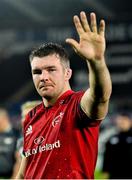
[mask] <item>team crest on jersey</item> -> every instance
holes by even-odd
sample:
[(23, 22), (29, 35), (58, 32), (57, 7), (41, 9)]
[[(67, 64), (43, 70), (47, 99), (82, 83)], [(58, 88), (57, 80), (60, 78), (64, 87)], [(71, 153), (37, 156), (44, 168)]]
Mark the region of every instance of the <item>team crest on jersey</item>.
[(59, 123), (63, 117), (64, 113), (65, 112), (60, 112), (60, 114), (54, 118), (52, 122), (52, 126), (55, 127), (58, 123), (59, 125)]

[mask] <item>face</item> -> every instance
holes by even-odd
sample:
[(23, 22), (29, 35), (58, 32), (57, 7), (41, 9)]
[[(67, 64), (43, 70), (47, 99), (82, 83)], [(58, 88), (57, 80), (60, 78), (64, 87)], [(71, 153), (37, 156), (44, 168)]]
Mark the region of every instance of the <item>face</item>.
[(71, 70), (67, 68), (63, 68), (65, 67), (61, 64), (59, 56), (58, 56), (55, 54), (51, 55), (50, 55), (43, 57), (34, 57), (31, 63), (32, 75), (34, 84), (36, 88), (36, 89), (40, 96), (48, 100), (59, 97), (64, 92), (65, 92), (69, 83), (69, 80), (71, 76)]
[(122, 131), (126, 131), (131, 128), (131, 119), (130, 121), (129, 117), (125, 116), (118, 116), (116, 119), (116, 124), (118, 129)]
[(0, 112), (0, 132), (5, 131), (3, 130), (7, 130), (5, 129), (9, 127), (9, 117), (7, 113), (5, 112)]

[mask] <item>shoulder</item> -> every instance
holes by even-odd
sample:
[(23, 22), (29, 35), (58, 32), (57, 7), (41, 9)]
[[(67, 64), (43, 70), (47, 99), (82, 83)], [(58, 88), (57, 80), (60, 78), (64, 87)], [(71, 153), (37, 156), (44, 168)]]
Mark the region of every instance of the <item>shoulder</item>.
[(77, 91), (72, 94), (75, 96), (81, 96), (86, 92), (84, 91)]
[(71, 90), (71, 91), (66, 92), (63, 96), (64, 97), (61, 97), (60, 103), (63, 104), (67, 104), (72, 105), (78, 102), (80, 102), (82, 95), (83, 97), (84, 92), (82, 91), (78, 91), (76, 92)]
[(30, 118), (31, 120), (40, 110), (41, 112), (41, 110), (43, 107), (43, 103), (41, 103), (35, 107), (31, 110), (29, 111), (28, 115)]
[(35, 107), (31, 110), (29, 111), (25, 118), (24, 122), (24, 126), (25, 126), (31, 122), (34, 117), (38, 114), (44, 109), (43, 104), (44, 103), (41, 103)]
[(72, 99), (80, 100), (82, 96), (83, 96), (85, 92), (83, 91), (76, 91), (78, 92), (74, 92), (71, 96)]
[(72, 91), (72, 93), (66, 96), (63, 100), (62, 104), (67, 104), (68, 106), (73, 108), (81, 104), (80, 103), (82, 97), (84, 93), (83, 91), (76, 91), (78, 92)]

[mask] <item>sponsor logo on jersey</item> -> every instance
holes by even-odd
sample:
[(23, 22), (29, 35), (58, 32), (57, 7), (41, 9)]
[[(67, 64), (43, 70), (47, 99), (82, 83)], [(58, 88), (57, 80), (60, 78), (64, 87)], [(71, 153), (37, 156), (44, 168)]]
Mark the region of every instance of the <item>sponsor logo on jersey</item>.
[(50, 144), (46, 143), (45, 145), (41, 145), (37, 146), (36, 147), (32, 149), (28, 149), (25, 153), (25, 155), (26, 157), (39, 153), (46, 151), (50, 151), (54, 149), (60, 148), (60, 140), (55, 141), (54, 143)]
[(54, 118), (52, 122), (52, 126), (55, 127), (58, 123), (59, 125), (59, 123), (63, 117), (64, 113), (65, 112), (60, 112), (60, 114)]
[(26, 131), (26, 136), (32, 133), (32, 126), (30, 125)]

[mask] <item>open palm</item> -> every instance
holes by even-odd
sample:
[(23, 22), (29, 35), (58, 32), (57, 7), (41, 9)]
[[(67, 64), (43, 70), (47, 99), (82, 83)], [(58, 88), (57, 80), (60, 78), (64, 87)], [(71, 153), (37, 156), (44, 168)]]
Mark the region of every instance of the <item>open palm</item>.
[(105, 49), (105, 39), (104, 35), (105, 29), (105, 24), (104, 20), (101, 20), (100, 23), (99, 28), (97, 31), (96, 15), (93, 13), (90, 14), (90, 22), (91, 20), (90, 27), (87, 20), (86, 15), (84, 12), (81, 12), (80, 15), (80, 20), (78, 16), (74, 16), (74, 23), (79, 36), (79, 42), (76, 41), (76, 40), (68, 38), (66, 41), (67, 43), (71, 44), (76, 52), (85, 59), (88, 60), (99, 60), (103, 58)]

